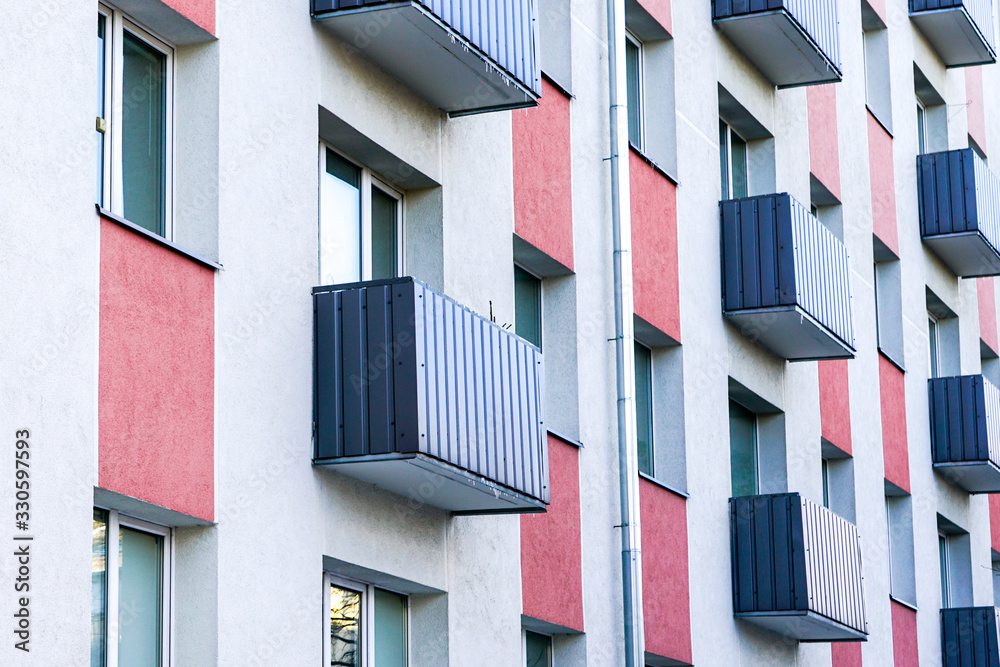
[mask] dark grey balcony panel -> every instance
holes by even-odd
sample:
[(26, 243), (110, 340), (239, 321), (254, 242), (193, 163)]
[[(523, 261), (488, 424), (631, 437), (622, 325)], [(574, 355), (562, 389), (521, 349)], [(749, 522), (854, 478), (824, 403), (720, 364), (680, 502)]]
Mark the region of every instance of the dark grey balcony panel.
[(721, 202), (723, 281), (723, 313), (747, 336), (759, 341), (783, 359), (798, 360), (854, 357), (854, 346), (848, 258), (845, 245), (789, 194), (774, 194)]
[(920, 221), (923, 240), (957, 276), (965, 277), (1000, 275), (1000, 181), (987, 167), (985, 162), (970, 148), (918, 156), (917, 166)]
[(992, 63), (996, 61), (992, 0), (909, 0), (910, 17), (931, 44), (947, 68)]
[(387, 2), (380, 0), (312, 0), (312, 15), (341, 39), (347, 52), (362, 54), (407, 85), (430, 103), (453, 115), (460, 115), (536, 105), (541, 92), (535, 0), (412, 0)]
[(781, 88), (840, 81), (842, 77), (839, 55), (839, 36), (836, 0), (712, 0), (713, 18), (718, 27), (773, 84)]
[(735, 616), (800, 641), (854, 641), (867, 639), (867, 630), (859, 533), (854, 525), (830, 511), (794, 493), (730, 498), (733, 603)]
[(998, 610), (994, 607), (973, 607), (969, 608), (941, 609), (942, 667), (1000, 667), (1000, 635), (998, 635)]
[(416, 280), (405, 278), (314, 289), (316, 422), (314, 464), (337, 466), (338, 470), (422, 503), (461, 513), (542, 511), (549, 500), (547, 450), (543, 411), (543, 359), (540, 350)]
[(943, 378), (933, 378), (928, 381), (933, 466), (943, 475), (960, 487), (971, 493), (1000, 493), (1000, 390), (981, 375)]

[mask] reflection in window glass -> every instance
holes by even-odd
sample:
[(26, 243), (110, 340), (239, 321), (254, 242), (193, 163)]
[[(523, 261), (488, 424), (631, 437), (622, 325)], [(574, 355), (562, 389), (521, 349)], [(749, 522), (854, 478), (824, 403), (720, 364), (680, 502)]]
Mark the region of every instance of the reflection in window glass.
[(949, 608), (951, 603), (950, 596), (950, 578), (949, 545), (947, 536), (943, 534), (939, 534), (939, 554), (941, 585), (941, 608)]
[(407, 597), (402, 595), (380, 589), (375, 589), (374, 596), (375, 613), (374, 628), (374, 667), (406, 667), (407, 657)]
[(731, 169), (732, 171), (732, 196), (734, 199), (748, 196), (747, 159), (747, 143), (735, 133), (731, 131), (730, 136)]
[(758, 471), (756, 415), (734, 401), (730, 401), (730, 438), (731, 460), (732, 490), (733, 497), (756, 495), (758, 491)]
[(649, 475), (653, 475), (653, 441), (652, 390), (652, 362), (650, 349), (636, 342), (635, 347), (635, 397), (638, 453), (639, 471)]
[(107, 609), (107, 530), (108, 520), (106, 511), (95, 508), (93, 512), (92, 545), (92, 614), (91, 637), (91, 667), (104, 667), (106, 663)]
[(526, 667), (551, 667), (552, 663), (551, 658), (551, 637), (526, 630), (525, 635), (526, 659)]
[(119, 585), (118, 644), (118, 665), (133, 667), (160, 667), (162, 663), (162, 651), (161, 640), (163, 624), (162, 614), (163, 602), (163, 537), (122, 526), (120, 530), (119, 563), (118, 576)]
[(330, 613), (331, 667), (361, 667), (361, 593), (331, 585), (330, 590), (330, 599), (331, 609)]
[(326, 168), (321, 178), (320, 251), (320, 282), (325, 285), (356, 282), (362, 280), (361, 254), (362, 250), (361, 191), (361, 169), (342, 158), (331, 150), (326, 149)]
[(515, 331), (517, 335), (540, 348), (542, 335), (541, 292), (541, 280), (515, 265), (514, 271), (515, 277), (514, 293), (515, 303)]
[(720, 120), (719, 125), (720, 168), (721, 172), (721, 198), (724, 200), (730, 198), (729, 170), (728, 133), (728, 127), (724, 121)]
[(386, 279), (396, 277), (397, 269), (397, 235), (398, 201), (381, 189), (373, 186), (371, 190), (372, 269), (371, 276), (372, 280)]
[(122, 142), (122, 172), (124, 215), (126, 219), (158, 235), (164, 235), (166, 186), (166, 56), (135, 36), (125, 31), (123, 43)]
[(629, 38), (625, 43), (626, 59), (627, 99), (628, 113), (628, 138), (630, 143), (638, 148), (642, 148), (641, 73), (641, 48), (638, 43)]

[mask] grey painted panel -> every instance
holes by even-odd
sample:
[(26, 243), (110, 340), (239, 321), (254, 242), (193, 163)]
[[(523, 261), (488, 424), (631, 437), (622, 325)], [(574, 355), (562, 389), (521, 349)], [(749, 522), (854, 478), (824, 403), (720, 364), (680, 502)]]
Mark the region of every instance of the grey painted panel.
[[(801, 640), (820, 641), (863, 639), (867, 632), (859, 532), (854, 525), (830, 511), (803, 498), (797, 493), (731, 498), (730, 507), (734, 613)], [(783, 622), (775, 620), (781, 616), (787, 617)]]
[[(538, 53), (536, 0), (415, 0), (411, 2), (391, 2), (360, 0), (313, 0), (312, 15), (322, 21), (349, 44), (445, 111), (458, 114), (534, 105), (542, 91)], [(379, 30), (373, 35), (369, 29), (373, 13), (377, 13)]]
[(713, 18), (719, 27), (777, 87), (786, 87), (836, 81), (841, 79), (839, 47), (839, 26), (836, 0), (712, 0)]
[(723, 284), (723, 309), (728, 318), (741, 326), (745, 334), (754, 338), (785, 359), (850, 358), (854, 351), (854, 339), (848, 254), (844, 244), (793, 198), (786, 194), (760, 196), (721, 202)]
[[(482, 477), (542, 503), (548, 503), (547, 447), (541, 391), (542, 357), (538, 349), (441, 294), (410, 278), (319, 288), (314, 290), (316, 333), (316, 463), (331, 464), (361, 458), (371, 462), (419, 451), (432, 459)], [(453, 511), (476, 511), (475, 507), (466, 509), (449, 507)], [(380, 485), (390, 488), (388, 477)]]
[(998, 635), (998, 610), (993, 607), (964, 607), (964, 608), (941, 609), (941, 662), (944, 667), (1000, 667), (1000, 635)]

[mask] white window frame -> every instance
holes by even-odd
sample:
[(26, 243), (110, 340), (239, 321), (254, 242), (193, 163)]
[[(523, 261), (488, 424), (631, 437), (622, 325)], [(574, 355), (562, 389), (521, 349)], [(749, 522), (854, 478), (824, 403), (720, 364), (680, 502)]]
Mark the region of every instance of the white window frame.
[(727, 187), (727, 191), (722, 193), (722, 200), (736, 199), (733, 184), (734, 173), (733, 166), (732, 136), (735, 134), (743, 142), (745, 147), (744, 160), (744, 172), (746, 176), (746, 187), (747, 191), (745, 196), (750, 196), (750, 177), (749, 142), (728, 122), (724, 119), (720, 118), (720, 120), (725, 127), (725, 138)]
[(641, 151), (645, 150), (646, 137), (645, 132), (645, 108), (644, 99), (645, 95), (644, 76), (644, 43), (630, 31), (626, 29), (625, 35), (627, 41), (637, 48), (637, 86), (638, 92), (636, 101), (638, 106), (637, 115), (639, 126), (638, 130), (639, 138), (639, 144), (635, 147)]
[(165, 56), (165, 108), (164, 221), (163, 238), (170, 240), (173, 236), (173, 176), (174, 134), (173, 130), (174, 108), (174, 46), (153, 34), (130, 19), (124, 13), (105, 4), (98, 4), (98, 13), (105, 17), (105, 105), (105, 120), (102, 186), (102, 198), (105, 208), (124, 219), (122, 156), (122, 133), (121, 122), (123, 95), (124, 32), (128, 32)]
[(359, 593), (361, 597), (361, 646), (360, 667), (372, 667), (374, 663), (375, 616), (374, 594), (376, 588), (406, 597), (406, 661), (408, 665), (412, 654), (411, 637), (411, 595), (388, 588), (345, 578), (330, 572), (325, 572), (323, 578), (323, 665), (329, 665), (332, 659), (330, 636), (330, 587), (334, 586)]
[[(326, 157), (328, 149), (345, 161), (357, 167), (361, 173), (360, 187), (361, 243), (361, 281), (372, 280), (372, 226), (371, 215), (372, 211), (371, 192), (373, 186), (397, 201), (396, 229), (396, 244), (397, 254), (395, 271), (397, 276), (405, 276), (405, 193), (391, 186), (366, 166), (321, 139), (319, 154), (319, 168), (318, 175), (321, 182), (326, 173)], [(319, 242), (318, 257), (322, 261), (322, 215), (323, 207), (321, 202), (318, 213), (319, 224), (317, 230)], [(319, 196), (322, 197), (322, 184), (319, 183)], [(320, 264), (320, 276), (323, 268)]]
[[(745, 410), (753, 416), (753, 441), (754, 463), (754, 471), (755, 495), (761, 495), (761, 478), (760, 451), (759, 414), (742, 403), (729, 397), (730, 402), (735, 403)], [(732, 483), (732, 462), (730, 459), (731, 477), (731, 485)]]
[(927, 315), (928, 321), (928, 359), (929, 363), (928, 372), (928, 378), (936, 378), (941, 377), (941, 361), (940, 357), (941, 353), (940, 322), (938, 318), (928, 311)]
[(927, 109), (925, 104), (919, 98), (916, 98), (917, 118), (917, 149), (918, 155), (925, 154), (928, 134), (927, 115)]
[(106, 570), (107, 582), (105, 612), (106, 616), (105, 631), (106, 667), (119, 667), (118, 653), (119, 583), (117, 555), (120, 551), (120, 528), (124, 527), (158, 536), (163, 537), (162, 592), (161, 667), (171, 667), (173, 663), (173, 637), (171, 630), (174, 624), (174, 610), (172, 602), (174, 596), (173, 563), (175, 543), (173, 529), (126, 515), (120, 514), (117, 510), (96, 506), (107, 512), (106, 545)]
[[(545, 340), (544, 332), (545, 296), (545, 279), (533, 271), (520, 264), (514, 263), (515, 268), (521, 270), (536, 279), (539, 283), (539, 300), (538, 311), (539, 333), (539, 349), (541, 350)], [(513, 303), (514, 307), (514, 324), (512, 328), (517, 336), (516, 326), (517, 316), (517, 299), (515, 298)]]
[(522, 666), (527, 664), (527, 647), (526, 636), (529, 631), (537, 635), (548, 637), (549, 641), (549, 659), (550, 667), (556, 667), (553, 637), (544, 633), (522, 627), (521, 638), (521, 646), (522, 650), (521, 661)]
[(941, 609), (950, 608), (952, 595), (951, 566), (951, 545), (950, 536), (942, 531), (938, 531), (939, 545), (939, 554), (940, 556), (942, 541), (943, 543), (943, 559), (939, 558), (941, 571), (940, 573), (941, 581), (944, 585), (942, 593)]
[[(655, 391), (655, 369), (654, 348), (639, 341), (634, 339), (634, 344), (645, 348), (649, 354), (649, 406), (650, 438), (650, 462), (651, 470), (650, 475), (655, 478), (657, 473), (656, 458), (656, 425), (655, 408), (656, 402)], [(638, 379), (638, 373), (635, 373), (633, 378)], [(633, 387), (633, 396), (637, 393)]]

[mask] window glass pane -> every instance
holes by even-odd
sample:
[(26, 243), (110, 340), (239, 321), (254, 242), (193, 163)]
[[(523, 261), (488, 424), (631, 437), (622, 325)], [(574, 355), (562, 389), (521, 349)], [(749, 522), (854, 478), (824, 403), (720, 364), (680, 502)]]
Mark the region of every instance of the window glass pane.
[(720, 119), (719, 128), (720, 165), (721, 171), (721, 198), (724, 200), (730, 198), (729, 178), (728, 134), (728, 126)]
[(399, 202), (394, 198), (379, 188), (373, 186), (371, 192), (371, 201), (372, 265), (371, 278), (375, 280), (392, 278), (397, 276), (397, 226)]
[(541, 281), (537, 278), (520, 268), (515, 266), (515, 287), (514, 291), (515, 305), (515, 334), (541, 348)]
[(828, 460), (824, 458), (821, 461), (822, 488), (823, 496), (823, 503), (824, 507), (828, 508), (830, 507), (829, 496), (829, 475)]
[(528, 631), (526, 631), (526, 667), (551, 667), (551, 638), (547, 636)]
[(928, 318), (928, 335), (929, 369), (930, 377), (934, 378), (939, 377), (939, 362), (938, 339), (938, 328), (937, 323), (933, 318)]
[(732, 492), (734, 497), (753, 495), (757, 495), (757, 477), (756, 416), (751, 412), (737, 403), (730, 401), (730, 435)]
[(746, 197), (748, 193), (747, 166), (747, 144), (734, 132), (730, 133), (731, 141), (730, 139), (732, 158), (732, 198), (737, 198)]
[(164, 235), (166, 158), (166, 56), (130, 33), (125, 32), (123, 46), (122, 151), (122, 167), (124, 218), (156, 234)]
[(330, 590), (330, 600), (331, 666), (338, 667), (361, 667), (361, 593), (331, 585)]
[(91, 638), (91, 667), (103, 667), (106, 663), (107, 586), (107, 512), (96, 508), (93, 511), (92, 544), (92, 615)]
[(924, 109), (918, 101), (917, 108), (917, 122), (918, 144), (918, 153), (922, 154), (926, 152), (925, 143), (925, 114)]
[(626, 39), (626, 66), (627, 88), (628, 122), (628, 137), (631, 144), (641, 148), (641, 109), (640, 66), (640, 48), (635, 42)]
[(163, 587), (163, 537), (124, 527), (120, 527), (118, 623), (119, 627), (118, 652), (119, 665), (133, 667), (159, 667), (161, 662), (162, 601)]
[(361, 169), (326, 149), (326, 168), (321, 178), (320, 207), (320, 282), (324, 285), (361, 281), (361, 200), (360, 195)]
[(653, 436), (651, 351), (643, 345), (635, 343), (635, 396), (639, 471), (649, 475), (653, 475)]
[(942, 608), (946, 608), (950, 606), (949, 566), (948, 551), (948, 539), (943, 535), (939, 535), (939, 555), (942, 601)]
[[(106, 16), (98, 14), (98, 74), (97, 97), (96, 118), (105, 118), (105, 74)], [(97, 166), (96, 183), (96, 202), (104, 207), (103, 194), (104, 152), (104, 133), (95, 130), (96, 138)]]
[(405, 667), (407, 660), (407, 600), (406, 596), (375, 588), (374, 601), (375, 606), (374, 635), (374, 667)]

